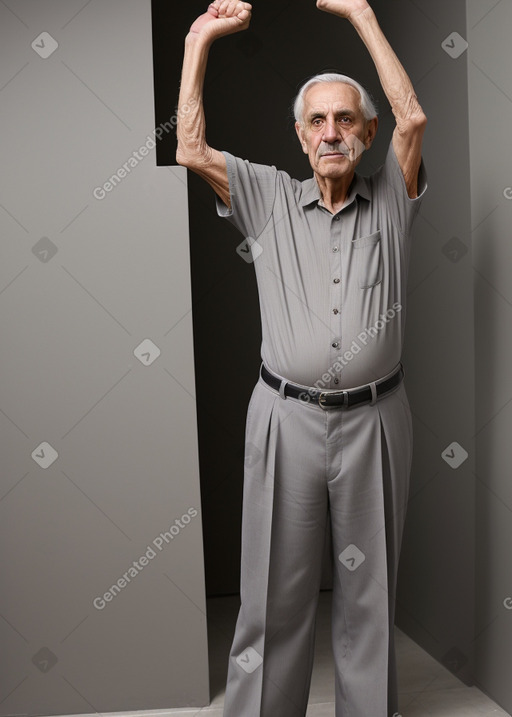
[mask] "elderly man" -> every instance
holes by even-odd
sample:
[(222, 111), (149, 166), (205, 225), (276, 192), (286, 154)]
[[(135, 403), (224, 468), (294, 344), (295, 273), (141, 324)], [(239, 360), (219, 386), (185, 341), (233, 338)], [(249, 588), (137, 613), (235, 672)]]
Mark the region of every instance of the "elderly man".
[(367, 0), (318, 0), (317, 8), (350, 20), (370, 52), (397, 122), (384, 165), (367, 179), (354, 172), (364, 152), (372, 146), (379, 123), (370, 97), (358, 83), (343, 75), (318, 75), (305, 84), (295, 102), (297, 136), (314, 173), (303, 183), (272, 167), (256, 164), (213, 149), (206, 143), (202, 91), (209, 49), (214, 39), (249, 27), (252, 5), (234, 0), (216, 0), (193, 24), (186, 39), (179, 108), (177, 161), (202, 176), (215, 189), (218, 214), (230, 220), (247, 238), (257, 277), (262, 323), (261, 371), (250, 400), (247, 417), (242, 532), (241, 604), (229, 660), (224, 717), (305, 717), (312, 673), (315, 626), (325, 532), (330, 524), (333, 553), (332, 642), (335, 665), (336, 717), (391, 717), (398, 712), (395, 655), (393, 636), (396, 576), (408, 495), (412, 448), (412, 424), (400, 360), (403, 341), (411, 227), (427, 184), (420, 151), (426, 120), (408, 76), (384, 36)]

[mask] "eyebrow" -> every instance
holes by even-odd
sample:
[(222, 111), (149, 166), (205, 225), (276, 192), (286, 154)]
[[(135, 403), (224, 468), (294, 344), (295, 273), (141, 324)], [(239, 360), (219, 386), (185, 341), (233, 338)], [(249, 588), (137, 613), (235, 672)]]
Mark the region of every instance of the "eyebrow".
[[(352, 110), (348, 108), (343, 108), (335, 112), (336, 116), (342, 115), (346, 115), (351, 117), (355, 117), (356, 113)], [(325, 112), (321, 110), (312, 110), (308, 115), (308, 119), (313, 119), (317, 117), (325, 117)]]

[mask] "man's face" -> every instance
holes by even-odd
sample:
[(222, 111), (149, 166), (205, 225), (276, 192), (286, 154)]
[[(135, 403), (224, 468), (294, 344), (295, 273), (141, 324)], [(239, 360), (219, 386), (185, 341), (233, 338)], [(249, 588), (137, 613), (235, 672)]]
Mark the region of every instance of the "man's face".
[(304, 99), (304, 124), (296, 123), (296, 130), (304, 152), (308, 155), (313, 172), (321, 177), (335, 179), (353, 174), (364, 150), (370, 147), (377, 129), (377, 120), (366, 121), (360, 107), (360, 96), (358, 91), (350, 85), (338, 82), (328, 83), (319, 82), (308, 89)]

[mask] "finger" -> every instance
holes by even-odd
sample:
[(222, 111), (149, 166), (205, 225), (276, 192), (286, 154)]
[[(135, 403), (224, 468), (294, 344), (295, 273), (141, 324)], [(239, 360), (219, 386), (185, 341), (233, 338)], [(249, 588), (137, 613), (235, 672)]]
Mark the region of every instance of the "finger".
[(222, 0), (220, 3), (219, 8), (218, 6), (219, 15), (225, 16), (226, 14), (227, 8), (229, 7), (231, 0)]
[(237, 10), (239, 17), (241, 13), (250, 12), (252, 8), (250, 4), (245, 2), (240, 2), (239, 1)]
[(238, 0), (230, 0), (226, 11), (226, 15), (229, 17), (233, 17), (237, 15), (238, 5)]

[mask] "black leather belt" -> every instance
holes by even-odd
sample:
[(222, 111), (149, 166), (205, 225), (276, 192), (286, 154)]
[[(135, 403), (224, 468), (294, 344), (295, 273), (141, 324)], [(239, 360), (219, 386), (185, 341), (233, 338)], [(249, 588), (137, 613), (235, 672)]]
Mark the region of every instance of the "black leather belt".
[[(284, 395), (295, 398), (307, 403), (314, 403), (323, 408), (345, 407), (349, 408), (367, 402), (371, 402), (373, 397), (371, 384), (356, 389), (323, 391), (313, 388), (306, 388), (290, 383), (285, 383)], [(401, 363), (395, 373), (385, 380), (375, 384), (375, 399), (399, 385), (404, 376), (403, 367)], [(280, 391), (281, 380), (269, 372), (263, 363), (261, 369), (261, 376), (266, 383), (276, 390)]]

